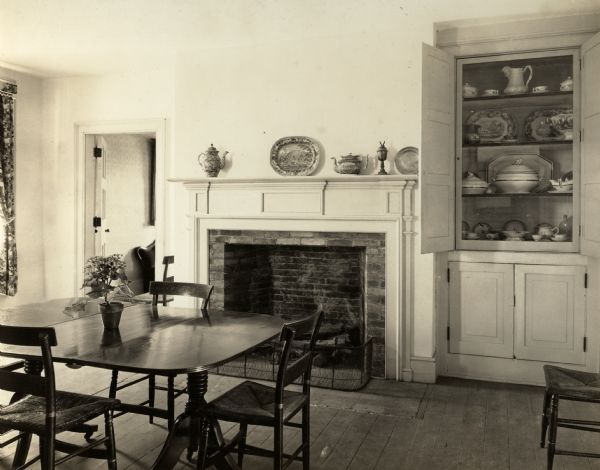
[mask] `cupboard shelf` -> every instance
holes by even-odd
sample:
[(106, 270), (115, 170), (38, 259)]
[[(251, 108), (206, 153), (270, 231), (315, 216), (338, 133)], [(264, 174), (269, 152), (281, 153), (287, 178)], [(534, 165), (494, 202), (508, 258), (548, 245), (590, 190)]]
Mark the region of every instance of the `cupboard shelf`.
[(495, 147), (518, 146), (553, 146), (557, 145), (561, 146), (574, 144), (572, 140), (557, 140), (555, 141), (519, 141), (513, 142), (494, 142), (475, 144), (463, 144), (462, 148), (476, 148)]
[(521, 100), (526, 100), (529, 102), (531, 99), (544, 102), (546, 97), (555, 96), (562, 96), (573, 95), (573, 91), (549, 91), (551, 92), (539, 93), (527, 93), (512, 95), (481, 96), (471, 97), (464, 97), (463, 102), (467, 103), (478, 102), (501, 101), (512, 102)]
[(504, 198), (508, 197), (515, 198), (529, 198), (552, 197), (566, 197), (564, 196), (572, 197), (574, 192), (556, 192), (536, 193), (505, 193), (483, 194), (462, 194), (462, 198)]

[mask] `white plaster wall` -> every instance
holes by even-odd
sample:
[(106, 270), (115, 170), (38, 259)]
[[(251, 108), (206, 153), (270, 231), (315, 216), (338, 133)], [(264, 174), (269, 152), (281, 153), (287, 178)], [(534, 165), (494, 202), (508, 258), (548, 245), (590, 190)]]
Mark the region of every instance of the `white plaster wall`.
[(133, 74), (123, 74), (98, 77), (83, 77), (46, 80), (44, 84), (44, 108), (45, 112), (44, 145), (46, 157), (43, 161), (43, 199), (44, 251), (49, 254), (45, 268), (46, 295), (50, 298), (70, 296), (76, 291), (75, 271), (75, 207), (75, 175), (77, 171), (75, 153), (75, 130), (78, 123), (127, 120), (146, 118), (166, 118), (170, 126), (174, 122), (172, 109), (174, 88), (173, 83), (173, 71), (157, 69)]
[[(490, 16), (565, 10), (565, 1), (541, 0), (526, 3), (510, 0), (491, 6), (487, 2), (464, 0), (453, 2), (410, 0), (403, 7), (394, 1), (379, 0), (372, 2), (332, 2), (326, 7), (320, 1), (313, 11), (300, 1), (287, 13), (291, 16), (289, 33), (280, 9), (244, 10), (244, 23), (250, 30), (234, 31), (228, 47), (195, 48), (192, 35), (180, 52), (174, 68), (99, 77), (54, 79), (45, 81), (44, 204), (44, 252), (50, 254), (45, 266), (45, 289), (48, 297), (70, 295), (74, 288), (74, 171), (74, 127), (76, 122), (163, 117), (168, 119), (167, 177), (203, 177), (195, 157), (212, 143), (231, 152), (232, 159), (219, 177), (278, 177), (269, 166), (269, 151), (274, 141), (286, 135), (308, 135), (318, 140), (324, 153), (318, 175), (333, 175), (331, 157), (352, 152), (374, 156), (380, 140), (385, 140), (391, 157), (404, 145), (420, 146), (421, 72), (421, 42), (433, 43), (433, 22), (465, 17)], [(433, 256), (415, 256), (414, 356), (431, 357), (434, 353)], [(182, 223), (189, 203), (180, 187), (169, 185), (166, 251), (185, 248), (187, 229)], [(226, 30), (230, 4), (223, 6), (220, 14), (198, 22), (199, 32), (206, 26), (216, 29), (221, 40)], [(252, 28), (269, 28), (276, 24), (274, 35), (261, 34), (262, 41), (244, 41), (252, 36)], [(177, 256), (176, 272), (190, 273), (191, 260)], [(594, 2), (581, 2), (582, 9)]]
[(16, 109), (16, 145), (15, 154), (16, 166), (15, 170), (16, 184), (15, 204), (16, 218), (16, 236), (18, 263), (18, 286), (17, 295), (13, 297), (0, 296), (0, 308), (38, 301), (45, 297), (44, 274), (45, 259), (42, 242), (44, 235), (42, 215), (42, 175), (39, 170), (46, 156), (41, 145), (42, 129), (42, 80), (30, 75), (0, 68), (0, 76), (17, 82), (18, 86)]

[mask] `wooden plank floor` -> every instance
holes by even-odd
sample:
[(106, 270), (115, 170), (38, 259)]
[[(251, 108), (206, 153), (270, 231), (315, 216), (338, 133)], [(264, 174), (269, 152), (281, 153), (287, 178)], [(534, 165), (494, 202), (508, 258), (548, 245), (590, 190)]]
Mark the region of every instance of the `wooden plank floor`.
[[(311, 470), (415, 470), (490, 469), (533, 470), (546, 468), (546, 453), (539, 446), (540, 416), (542, 397), (542, 388), (442, 378), (436, 385), (398, 383), (374, 380), (361, 392), (342, 392), (313, 388), (311, 439)], [(156, 458), (166, 435), (166, 427), (160, 419), (153, 426), (142, 416), (126, 415), (115, 420), (119, 469), (146, 470)], [(58, 388), (86, 393), (107, 394), (110, 372), (91, 368), (73, 370), (57, 365)], [(558, 441), (560, 446), (577, 450), (600, 450), (600, 435), (560, 429)], [(600, 469), (600, 460), (562, 456), (556, 456), (555, 470)], [(560, 410), (574, 417), (600, 418), (600, 407), (565, 402)], [(273, 442), (273, 434), (268, 428), (249, 427), (248, 443), (269, 447)], [(211, 375), (208, 399), (221, 393), (237, 383), (238, 379)], [(76, 458), (59, 468), (83, 470), (107, 468), (104, 461)], [(120, 391), (120, 399), (133, 402), (142, 400), (146, 393), (145, 383)], [(244, 469), (259, 470), (270, 468), (270, 463), (262, 458), (247, 456), (244, 462)], [(286, 450), (290, 450), (299, 442), (300, 434), (296, 428), (285, 432)], [(8, 468), (14, 449), (13, 445), (0, 450), (0, 468)], [(236, 429), (224, 422), (223, 427), (226, 436), (234, 435)], [(176, 468), (181, 469), (196, 468), (183, 459)], [(77, 443), (82, 437), (70, 434), (67, 439)], [(183, 410), (184, 397), (177, 400), (178, 409)], [(300, 463), (294, 463), (291, 469), (301, 469)], [(121, 374), (121, 379), (125, 380), (132, 375)], [(6, 402), (7, 395), (1, 395), (0, 400)], [(32, 449), (38, 448), (35, 438)]]

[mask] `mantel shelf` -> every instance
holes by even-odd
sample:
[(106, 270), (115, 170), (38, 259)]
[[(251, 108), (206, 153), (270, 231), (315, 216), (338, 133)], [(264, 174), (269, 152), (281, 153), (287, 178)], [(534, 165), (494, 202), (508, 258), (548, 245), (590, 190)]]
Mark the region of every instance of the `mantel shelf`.
[(189, 184), (214, 184), (218, 185), (237, 184), (255, 184), (260, 185), (264, 184), (301, 183), (305, 184), (316, 183), (374, 183), (418, 181), (418, 175), (388, 175), (384, 176), (374, 175), (347, 175), (345, 176), (306, 176), (271, 178), (198, 178), (175, 177), (167, 179), (169, 182)]

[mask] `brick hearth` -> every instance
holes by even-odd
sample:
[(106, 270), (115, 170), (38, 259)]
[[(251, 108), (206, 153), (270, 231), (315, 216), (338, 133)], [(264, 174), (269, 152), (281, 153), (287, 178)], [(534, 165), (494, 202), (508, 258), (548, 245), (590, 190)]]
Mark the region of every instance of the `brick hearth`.
[[(276, 314), (286, 318), (293, 318), (312, 313), (322, 306), (328, 323), (343, 323), (348, 326), (358, 325), (365, 334), (373, 337), (373, 375), (384, 376), (385, 369), (385, 233), (324, 232), (209, 230), (209, 278), (215, 289), (211, 302), (212, 308), (227, 308)], [(225, 286), (229, 297), (224, 298)]]

